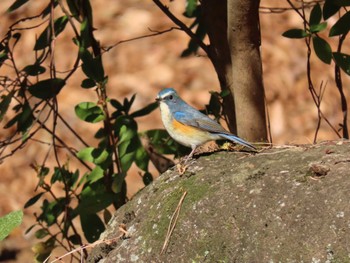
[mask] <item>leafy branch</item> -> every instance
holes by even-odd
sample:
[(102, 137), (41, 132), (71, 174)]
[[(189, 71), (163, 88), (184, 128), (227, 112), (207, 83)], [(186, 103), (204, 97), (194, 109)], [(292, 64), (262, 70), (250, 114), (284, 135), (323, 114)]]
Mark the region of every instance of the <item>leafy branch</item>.
[[(302, 4), (301, 9), (296, 7), (290, 0), (286, 0), (294, 11), (301, 17), (304, 27), (303, 29), (290, 29), (283, 33), (283, 36), (296, 39), (299, 38), (304, 38), (307, 49), (307, 73), (309, 90), (313, 100), (318, 110), (318, 121), (314, 139), (314, 142), (316, 142), (321, 119), (324, 119), (334, 132), (340, 137), (348, 139), (349, 135), (347, 124), (347, 101), (343, 91), (343, 87), (341, 77), (341, 68), (346, 74), (350, 75), (350, 56), (346, 54), (341, 53), (343, 43), (350, 29), (348, 21), (350, 18), (350, 13), (346, 9), (347, 2), (342, 2), (334, 3), (330, 0), (326, 0), (322, 9), (319, 3), (318, 3), (312, 8), (309, 19), (306, 18), (304, 1), (301, 1)], [(340, 128), (342, 131), (342, 137), (339, 133), (322, 112), (320, 108), (324, 90), (324, 86), (321, 84), (319, 93), (317, 93), (314, 87), (311, 76), (311, 65), (310, 60), (312, 52), (311, 43), (318, 58), (325, 64), (331, 64), (332, 60), (335, 62), (335, 79), (337, 88), (341, 98), (340, 102), (343, 115), (343, 119)], [(339, 36), (337, 51), (333, 53), (330, 44), (323, 38), (318, 34), (327, 29), (327, 19), (328, 19), (337, 13), (340, 13), (342, 7), (346, 13), (329, 29), (329, 37)], [(323, 17), (324, 22), (321, 21)]]

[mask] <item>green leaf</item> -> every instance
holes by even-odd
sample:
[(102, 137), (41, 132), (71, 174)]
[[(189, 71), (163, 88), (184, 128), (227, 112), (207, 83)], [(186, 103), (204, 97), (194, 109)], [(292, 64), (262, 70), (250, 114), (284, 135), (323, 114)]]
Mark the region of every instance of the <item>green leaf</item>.
[(4, 216), (0, 217), (0, 241), (4, 240), (12, 231), (22, 223), (23, 217), (23, 212), (20, 210), (16, 211), (14, 211)]
[(134, 119), (128, 116), (124, 115), (119, 115), (121, 116), (118, 116), (113, 126), (114, 127), (116, 136), (120, 137), (123, 136), (123, 132), (124, 132), (129, 129), (135, 131), (136, 134), (137, 128), (137, 124)]
[(334, 0), (326, 0), (324, 5), (323, 8), (323, 16), (324, 20), (326, 20), (338, 12), (340, 8), (340, 6), (336, 5), (334, 2)]
[(86, 240), (90, 243), (92, 243), (98, 239), (101, 234), (105, 229), (105, 227), (102, 221), (97, 214), (89, 214), (85, 213), (80, 215), (80, 218), (82, 229), (84, 233)]
[(312, 37), (314, 49), (316, 54), (320, 60), (327, 64), (330, 64), (332, 59), (332, 51), (330, 45), (323, 39), (317, 36)]
[(12, 100), (13, 96), (15, 92), (13, 89), (9, 94), (1, 96), (0, 109), (0, 121), (2, 120), (7, 111)]
[(20, 114), (17, 114), (17, 115), (8, 121), (4, 127), (6, 129), (7, 129), (13, 126), (13, 125), (17, 123), (20, 116)]
[(37, 223), (32, 225), (25, 231), (25, 233), (23, 234), (27, 235), (32, 229), (38, 225)]
[(105, 128), (101, 128), (95, 133), (94, 137), (97, 139), (102, 139), (106, 137), (106, 133)]
[(336, 64), (338, 66), (348, 75), (350, 75), (350, 55), (338, 52), (333, 52), (333, 57)]
[(330, 36), (335, 36), (347, 33), (350, 29), (350, 11), (349, 11), (341, 17), (332, 27), (330, 30), (329, 35)]
[(104, 175), (104, 171), (100, 166), (96, 166), (87, 176), (86, 181), (90, 183), (93, 183), (101, 179)]
[(154, 103), (151, 103), (145, 107), (137, 111), (136, 111), (129, 115), (134, 118), (144, 116), (149, 114), (153, 111), (158, 107), (158, 103), (156, 102), (152, 102)]
[(281, 35), (288, 38), (296, 39), (303, 38), (304, 38), (308, 36), (309, 35), (305, 30), (301, 29), (291, 29), (286, 31)]
[(118, 101), (114, 99), (111, 99), (110, 102), (111, 105), (118, 110), (124, 110), (124, 106)]
[(17, 9), (29, 1), (30, 0), (16, 0), (7, 10), (7, 12), (11, 12)]
[[(43, 49), (50, 45), (52, 38), (51, 25), (49, 25), (41, 34), (37, 40), (35, 46), (34, 45), (34, 50), (38, 50)], [(68, 20), (67, 16), (63, 16), (58, 18), (54, 21), (54, 32), (56, 38), (64, 29), (68, 21)]]
[(77, 245), (81, 245), (82, 243), (82, 242), (81, 238), (79, 234), (74, 234), (70, 236), (69, 235), (68, 239), (71, 243), (72, 241), (72, 244)]
[(123, 185), (125, 184), (125, 178), (127, 174), (127, 173), (123, 172), (125, 173), (115, 174), (113, 175), (113, 179), (114, 179), (112, 184), (112, 188), (113, 192), (117, 194), (121, 193), (123, 189)]
[(83, 7), (79, 7), (83, 10), (84, 10), (84, 14), (87, 18), (90, 24), (93, 25), (93, 20), (92, 9), (90, 1), (83, 1), (82, 4), (79, 4)]
[(45, 177), (49, 174), (49, 170), (50, 171), (48, 167), (46, 167), (42, 166), (41, 168), (40, 166), (40, 169), (37, 175), (38, 179), (39, 179), (38, 182), (38, 186), (42, 186), (45, 182)]
[(133, 103), (136, 97), (136, 94), (133, 94), (130, 100), (130, 101), (126, 98), (124, 99), (123, 108), (126, 113), (127, 114), (128, 114)]
[(103, 178), (101, 180), (89, 185), (85, 186), (80, 195), (80, 200), (78, 205), (74, 212), (76, 214), (88, 213), (91, 214), (96, 213), (106, 208), (110, 205), (115, 201), (116, 197), (114, 193), (106, 190), (106, 188), (103, 183)]
[(79, 17), (79, 6), (76, 0), (67, 0), (67, 4), (70, 12), (72, 16), (76, 19), (80, 18)]
[(92, 102), (82, 102), (75, 106), (75, 112), (78, 117), (82, 120), (91, 123), (96, 123), (101, 121), (105, 119), (105, 116), (103, 110), (96, 104)]
[(206, 108), (208, 114), (212, 114), (213, 115), (217, 118), (220, 117), (221, 108), (221, 104), (219, 96), (220, 95), (216, 92), (211, 92), (211, 96), (210, 99), (209, 104)]
[(120, 129), (119, 135), (120, 139), (119, 140), (119, 144), (121, 144), (125, 142), (128, 142), (136, 136), (137, 136), (137, 131), (136, 129), (129, 126), (123, 125), (122, 126)]
[(86, 78), (88, 79), (84, 79), (82, 82), (81, 87), (86, 88), (84, 89), (88, 89), (96, 87), (96, 82), (92, 79)]
[(45, 229), (40, 229), (35, 232), (35, 237), (38, 239), (40, 239), (45, 237), (50, 233)]
[[(141, 146), (139, 138), (138, 138), (136, 130), (128, 128), (126, 130), (125, 132), (121, 131), (120, 141), (118, 145), (118, 149), (121, 165), (122, 167), (122, 171), (128, 171), (131, 165), (135, 160), (135, 157), (137, 149)], [(123, 128), (126, 128), (126, 126), (123, 126), (121, 130), (125, 130)]]
[[(186, 49), (182, 52), (181, 57), (187, 57), (192, 54), (196, 54), (198, 50), (199, 46), (197, 41), (193, 39), (190, 39), (187, 49)], [(204, 23), (198, 23), (197, 30), (196, 28), (195, 35), (196, 35), (198, 39), (203, 40), (207, 32)]]
[(309, 22), (311, 26), (316, 25), (320, 23), (322, 18), (322, 11), (320, 5), (317, 3), (313, 8), (310, 14), (310, 18)]
[(28, 91), (35, 97), (42, 99), (50, 99), (56, 96), (64, 86), (65, 84), (65, 79), (55, 78), (53, 79), (48, 79), (40, 81), (31, 86), (28, 87)]
[(3, 62), (7, 60), (8, 58), (8, 56), (6, 52), (2, 52), (1, 54), (0, 52), (0, 66), (2, 66)]
[(327, 28), (327, 22), (323, 22), (323, 23), (311, 25), (310, 27), (310, 31), (313, 33), (317, 33), (322, 31)]
[(67, 170), (66, 171), (65, 169), (64, 174), (66, 181), (67, 186), (71, 188), (71, 190), (78, 181), (79, 177), (79, 170), (77, 170), (73, 173)]
[(44, 193), (45, 192), (42, 192), (38, 194), (31, 198), (25, 203), (24, 208), (27, 208), (35, 204), (40, 198)]
[(42, 74), (46, 71), (45, 67), (42, 66), (37, 64), (32, 64), (34, 65), (29, 65), (24, 68), (23, 71), (29, 75), (32, 76), (36, 76)]
[(77, 181), (79, 177), (79, 170), (76, 170), (74, 173), (68, 170), (63, 166), (61, 167), (55, 167), (54, 169), (54, 173), (51, 178), (51, 185), (58, 181), (59, 182), (64, 182), (67, 187), (72, 188)]
[(220, 97), (224, 98), (225, 97), (229, 95), (230, 94), (230, 90), (226, 89), (224, 91), (223, 89), (220, 93)]
[(135, 158), (135, 162), (138, 167), (142, 170), (144, 171), (148, 171), (149, 159), (148, 153), (147, 152), (141, 144), (140, 142), (140, 146), (136, 151)]
[(27, 101), (24, 105), (23, 104), (22, 111), (19, 115), (18, 113), (17, 126), (17, 131), (22, 133), (22, 134), (26, 133), (31, 126), (34, 120), (33, 113), (32, 115), (32, 110), (28, 102)]
[(13, 48), (16, 46), (19, 41), (21, 37), (21, 33), (17, 33), (19, 32), (15, 33), (11, 36), (15, 39), (15, 43), (13, 44)]
[(52, 237), (50, 238), (44, 242), (39, 242), (32, 246), (32, 251), (35, 253), (34, 258), (35, 259), (34, 262), (44, 262), (49, 258), (52, 251), (55, 247), (55, 238), (57, 237)]
[(52, 176), (50, 181), (51, 185), (58, 181), (59, 182), (63, 182), (64, 180), (63, 169), (62, 169), (59, 167), (55, 167), (54, 170), (54, 172)]
[(145, 134), (149, 139), (152, 146), (156, 149), (159, 154), (175, 154), (177, 150), (177, 147), (173, 139), (172, 140), (166, 130), (162, 129), (153, 129), (155, 130), (150, 130), (145, 132)]
[(51, 14), (53, 8), (54, 10), (58, 4), (58, 1), (56, 0), (53, 1), (51, 1), (49, 2), (41, 13), (42, 14), (41, 17), (43, 20), (47, 15)]
[(127, 141), (119, 145), (118, 149), (119, 149), (120, 156), (119, 156), (122, 169), (122, 171), (128, 171), (135, 159), (135, 152), (132, 148), (134, 147), (131, 142)]
[(42, 212), (38, 218), (39, 221), (43, 221), (46, 222), (47, 226), (50, 226), (57, 222), (57, 218), (58, 218), (60, 214), (66, 210), (66, 199), (62, 197), (63, 198), (58, 198), (58, 199), (51, 202), (49, 202), (46, 198), (43, 202), (41, 208)]
[(102, 164), (107, 160), (109, 159), (110, 155), (107, 150), (97, 148), (97, 149), (92, 147), (88, 147), (81, 150), (77, 153), (77, 155), (81, 160), (91, 162), (97, 165)]
[(192, 17), (194, 12), (197, 8), (197, 0), (187, 0), (186, 3), (186, 10), (185, 12), (187, 17)]
[(90, 30), (90, 26), (89, 21), (87, 17), (86, 16), (81, 24), (80, 33), (81, 31), (81, 46), (85, 48), (85, 49), (91, 46), (92, 38), (91, 40), (91, 35), (89, 31)]
[(103, 214), (103, 220), (105, 224), (109, 224), (108, 223), (112, 217), (112, 216), (111, 212), (107, 209), (104, 209)]
[(80, 56), (83, 62), (82, 67), (82, 69), (85, 75), (89, 78), (99, 83), (103, 83), (105, 81), (104, 70), (102, 62), (102, 57), (100, 56), (93, 58), (92, 54), (87, 50), (83, 48), (80, 48), (79, 51)]

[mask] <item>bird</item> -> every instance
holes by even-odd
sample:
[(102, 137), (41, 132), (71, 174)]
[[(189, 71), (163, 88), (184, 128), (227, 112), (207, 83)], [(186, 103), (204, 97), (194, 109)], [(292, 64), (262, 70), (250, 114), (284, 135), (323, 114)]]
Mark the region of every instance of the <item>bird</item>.
[(244, 146), (254, 151), (257, 151), (255, 147), (249, 143), (224, 129), (220, 124), (215, 121), (191, 106), (181, 99), (174, 88), (165, 88), (158, 93), (156, 100), (159, 104), (163, 125), (171, 137), (180, 144), (191, 148), (192, 150), (185, 161), (191, 159), (197, 147), (209, 141), (213, 141), (221, 139), (225, 139)]

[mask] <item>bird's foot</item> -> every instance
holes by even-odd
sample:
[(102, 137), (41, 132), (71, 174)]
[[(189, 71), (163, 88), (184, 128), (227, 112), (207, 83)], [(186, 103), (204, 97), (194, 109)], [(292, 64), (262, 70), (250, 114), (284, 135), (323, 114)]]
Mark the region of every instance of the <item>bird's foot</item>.
[(180, 161), (176, 166), (176, 168), (180, 176), (181, 177), (194, 162), (195, 162), (197, 161), (191, 158), (193, 157), (188, 158), (187, 156), (185, 159)]
[(189, 165), (181, 164), (183, 163), (178, 163), (176, 166), (176, 168), (178, 172), (180, 177), (185, 173)]

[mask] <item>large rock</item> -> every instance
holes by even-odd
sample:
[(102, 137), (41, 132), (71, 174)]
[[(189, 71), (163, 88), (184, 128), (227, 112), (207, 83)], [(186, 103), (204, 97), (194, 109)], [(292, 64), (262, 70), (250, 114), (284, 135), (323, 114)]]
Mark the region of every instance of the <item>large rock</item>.
[[(243, 153), (221, 152), (206, 156), (202, 156), (193, 163), (181, 178), (176, 170), (168, 171), (140, 192), (129, 202), (117, 211), (101, 239), (110, 239), (121, 235), (118, 225), (125, 223), (129, 238), (119, 239), (115, 242), (105, 242), (93, 249), (88, 262), (250, 262), (350, 262), (350, 144), (335, 145), (330, 143), (311, 147), (293, 147), (267, 150), (254, 156)], [(187, 192), (174, 231), (170, 237), (169, 246), (165, 253), (160, 255), (171, 217), (185, 191)]]

